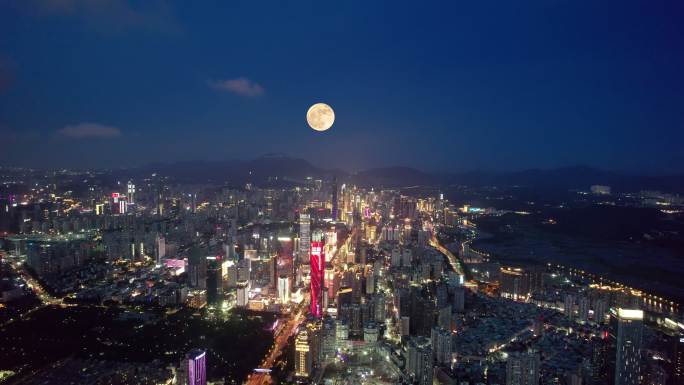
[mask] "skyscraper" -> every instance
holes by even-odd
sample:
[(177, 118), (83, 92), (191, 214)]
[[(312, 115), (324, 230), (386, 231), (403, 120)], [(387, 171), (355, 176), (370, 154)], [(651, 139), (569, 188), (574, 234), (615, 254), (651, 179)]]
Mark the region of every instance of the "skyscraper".
[(209, 259), (207, 269), (207, 302), (211, 305), (215, 305), (219, 303), (222, 297), (223, 289), (222, 270), (221, 265), (218, 260), (214, 257)]
[(162, 234), (157, 234), (155, 241), (155, 260), (158, 265), (161, 265), (162, 261), (162, 260), (166, 255), (166, 244), (165, 239)]
[(320, 318), (322, 314), (322, 289), (324, 284), (325, 266), (324, 243), (323, 232), (318, 230), (313, 233), (311, 244), (310, 265), (311, 278), (310, 282), (311, 308), (311, 315), (317, 318)]
[(245, 280), (237, 281), (237, 298), (236, 303), (238, 307), (247, 307), (249, 302), (249, 282)]
[(300, 240), (299, 245), (299, 257), (300, 261), (305, 261), (308, 256), (309, 256), (310, 252), (311, 241), (310, 236), (310, 218), (309, 214), (300, 214), (299, 217), (300, 230), (299, 233)]
[(298, 334), (295, 341), (295, 357), (294, 361), (295, 367), (295, 376), (307, 378), (312, 374), (312, 352), (309, 345), (309, 337), (306, 329), (302, 329)]
[(332, 193), (332, 220), (335, 221), (338, 219), (338, 192), (337, 181), (336, 177), (333, 177), (332, 186), (331, 185)]
[(284, 304), (289, 302), (290, 298), (290, 286), (289, 277), (285, 275), (280, 275), (278, 279), (277, 290), (278, 288), (278, 297), (280, 302)]
[(452, 358), (452, 337), (451, 332), (445, 329), (437, 327), (433, 327), (431, 333), (432, 347), (434, 359), (435, 362), (440, 365), (450, 365)]
[(617, 308), (610, 311), (611, 321), (610, 335), (615, 347), (614, 380), (614, 385), (638, 385), (640, 382), (640, 375), (641, 353), (643, 329), (643, 310)]
[(189, 252), (188, 261), (188, 277), (190, 282), (190, 286), (195, 288), (204, 289), (206, 288), (207, 264), (206, 258), (202, 256), (201, 251), (198, 247), (192, 247)]
[(183, 362), (183, 369), (187, 374), (187, 385), (206, 385), (206, 351), (199, 349), (192, 349), (187, 353)]
[(407, 354), (408, 356), (406, 368), (407, 374), (413, 378), (414, 382), (420, 385), (432, 385), (433, 379), (432, 350), (429, 339), (422, 337), (415, 337), (409, 340)]
[(136, 203), (135, 202), (134, 198), (136, 190), (135, 186), (132, 181), (129, 180), (127, 184), (127, 189), (128, 203), (132, 204)]

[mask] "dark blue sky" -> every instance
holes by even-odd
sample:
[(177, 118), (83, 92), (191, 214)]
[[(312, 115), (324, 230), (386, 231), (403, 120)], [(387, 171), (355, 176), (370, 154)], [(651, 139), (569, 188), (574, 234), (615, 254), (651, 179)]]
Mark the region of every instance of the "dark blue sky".
[[(683, 1), (492, 1), (444, 2), (304, 1), (128, 2), (121, 0), (31, 0), (0, 2), (0, 164), (66, 166), (127, 166), (151, 162), (196, 159), (250, 158), (277, 151), (325, 165), (352, 170), (376, 166), (405, 165), (433, 171), (486, 169), (511, 170), (535, 167), (546, 168), (579, 164), (634, 172), (663, 173), (684, 171), (684, 9)], [(331, 131), (321, 134), (308, 128), (304, 119), (308, 105), (320, 101), (330, 103), (338, 117)]]

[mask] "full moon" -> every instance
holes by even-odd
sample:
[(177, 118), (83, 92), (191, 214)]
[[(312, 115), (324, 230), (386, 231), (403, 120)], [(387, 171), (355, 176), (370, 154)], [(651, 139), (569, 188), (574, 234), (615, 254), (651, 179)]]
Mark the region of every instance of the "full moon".
[(333, 109), (328, 105), (324, 103), (316, 103), (309, 108), (307, 112), (306, 118), (308, 123), (311, 128), (317, 131), (325, 131), (329, 129), (334, 123), (335, 115)]

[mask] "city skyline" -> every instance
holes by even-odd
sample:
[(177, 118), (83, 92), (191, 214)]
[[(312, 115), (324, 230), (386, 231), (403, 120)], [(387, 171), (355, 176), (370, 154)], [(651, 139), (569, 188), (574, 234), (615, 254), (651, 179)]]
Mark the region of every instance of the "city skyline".
[(391, 2), (111, 0), (0, 0), (0, 383), (10, 385), (117, 384), (134, 385), (358, 385), (684, 385), (684, 209), (684, 2), (552, 0), (451, 2)]

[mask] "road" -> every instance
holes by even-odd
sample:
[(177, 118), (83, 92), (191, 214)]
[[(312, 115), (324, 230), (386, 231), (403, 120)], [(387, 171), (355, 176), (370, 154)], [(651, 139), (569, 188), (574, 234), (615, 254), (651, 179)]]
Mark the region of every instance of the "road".
[(0, 326), (0, 327), (4, 327), (18, 320), (23, 319), (38, 310), (46, 306), (55, 305), (63, 307), (68, 305), (63, 303), (62, 299), (50, 295), (40, 284), (40, 283), (31, 276), (21, 262), (22, 261), (14, 260), (8, 263), (17, 275), (21, 277), (27, 285), (35, 294), (41, 302), (41, 304), (23, 313), (17, 317), (11, 319)]
[(439, 251), (446, 256), (451, 266), (456, 273), (460, 275), (465, 275), (464, 270), (459, 259), (445, 247), (441, 245), (435, 235), (433, 234), (430, 242), (431, 246), (435, 247)]
[[(297, 330), (301, 323), (305, 320), (306, 306), (301, 306), (296, 314), (289, 319), (284, 327), (280, 328), (280, 333), (274, 337), (274, 343), (272, 348), (260, 364), (259, 368), (264, 369), (271, 369), (274, 365), (278, 357), (282, 354), (288, 343), (289, 338), (296, 333)], [(255, 372), (250, 375), (245, 383), (249, 385), (256, 385), (273, 384), (273, 378), (267, 373), (259, 373)]]

